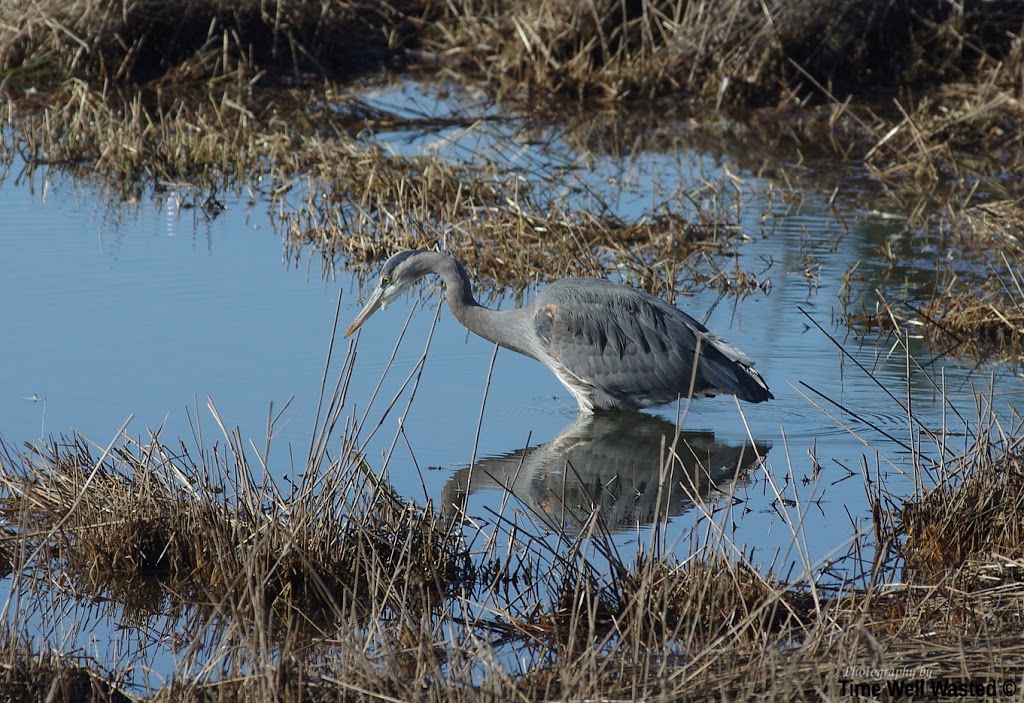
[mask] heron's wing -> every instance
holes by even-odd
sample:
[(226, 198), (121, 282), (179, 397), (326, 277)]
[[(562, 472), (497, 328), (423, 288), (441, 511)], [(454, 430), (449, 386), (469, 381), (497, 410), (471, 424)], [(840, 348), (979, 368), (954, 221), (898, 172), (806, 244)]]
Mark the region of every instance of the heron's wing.
[(536, 332), (549, 356), (568, 374), (621, 402), (638, 407), (643, 407), (671, 401), (680, 395), (726, 392), (740, 395), (747, 380), (749, 360), (737, 350), (722, 343), (697, 321), (679, 309), (646, 293), (597, 279), (575, 279), (549, 286), (534, 303), (534, 321)]

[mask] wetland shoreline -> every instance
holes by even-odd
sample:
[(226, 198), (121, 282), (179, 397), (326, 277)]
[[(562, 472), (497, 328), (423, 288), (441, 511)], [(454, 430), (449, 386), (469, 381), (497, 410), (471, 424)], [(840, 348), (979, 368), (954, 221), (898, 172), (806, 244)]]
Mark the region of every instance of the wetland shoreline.
[[(617, 276), (658, 294), (711, 289), (736, 298), (771, 291), (763, 269), (742, 269), (732, 255), (756, 234), (737, 226), (744, 195), (738, 174), (667, 200), (633, 220), (583, 203), (571, 175), (594, 151), (628, 160), (678, 138), (680, 134), (778, 182), (795, 201), (803, 189), (832, 193), (836, 222), (853, 219), (856, 207), (895, 213), (901, 231), (870, 254), (870, 265), (889, 271), (878, 290), (853, 266), (835, 317), (852, 335), (896, 340), (923, 335), (933, 354), (1020, 366), (1023, 323), (1024, 145), (1024, 7), (1015, 2), (843, 2), (825, 11), (820, 3), (723, 2), (714, 17), (694, 2), (519, 2), (513, 10), (471, 0), (387, 4), (175, 1), (124, 5), (96, 0), (13, 0), (0, 6), (1, 164), (5, 181), (58, 171), (92, 184), (115, 206), (184, 185), (190, 206), (215, 219), (225, 191), (270, 203), (288, 255), (361, 270), (397, 249), (448, 245), (489, 293), (522, 292), (545, 279), (571, 275)], [(358, 450), (356, 419), (347, 417), (343, 368), (336, 388), (325, 386), (329, 419), (317, 428), (294, 486), (269, 483), (242, 439), (227, 432), (216, 449), (185, 439), (116, 437), (103, 449), (74, 434), (27, 445), (5, 436), (0, 455), (0, 574), (12, 584), (0, 638), (0, 700), (126, 701), (531, 700), (676, 700), (693, 698), (847, 700), (857, 686), (944, 681), (943, 695), (1021, 680), (1024, 670), (1023, 432), (982, 411), (960, 443), (908, 415), (908, 425), (940, 449), (927, 453), (916, 440), (908, 463), (922, 478), (914, 496), (891, 493), (864, 461), (863, 480), (872, 508), (868, 528), (851, 534), (844, 578), (758, 571), (723, 529), (686, 556), (655, 543), (622, 555), (595, 521), (553, 547), (545, 532), (500, 518), (489, 528), (523, 548), (514, 554), (483, 548), (436, 507), (399, 497)], [(59, 634), (32, 631), (27, 613), (68, 600), (114, 610), (177, 661), (174, 677), (140, 686), (136, 671), (61, 648)], [(464, 162), (392, 149), (374, 136), (396, 130), (423, 135), (505, 121), (527, 142), (554, 129), (582, 155), (580, 162), (543, 174), (490, 157)], [(474, 111), (439, 116), (383, 109), (359, 99), (365, 85), (410, 77), (483, 97)], [(852, 177), (870, 180), (880, 192), (866, 203), (846, 185)], [(934, 272), (929, 284), (907, 289), (908, 268)], [(841, 165), (834, 176), (814, 167), (823, 158)], [(817, 262), (807, 257), (800, 273), (813, 282)], [(845, 675), (851, 668), (893, 676)]]

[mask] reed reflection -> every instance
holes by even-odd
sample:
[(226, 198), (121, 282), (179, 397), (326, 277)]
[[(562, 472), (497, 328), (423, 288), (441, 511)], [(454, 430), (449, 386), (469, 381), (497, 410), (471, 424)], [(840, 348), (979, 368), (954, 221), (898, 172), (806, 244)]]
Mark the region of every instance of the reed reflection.
[(580, 416), (549, 443), (479, 460), (474, 466), (457, 471), (442, 490), (442, 511), (448, 519), (456, 519), (464, 513), (469, 495), (484, 490), (508, 491), (527, 507), (536, 523), (558, 530), (577, 531), (592, 518), (599, 519), (607, 531), (619, 531), (680, 515), (717, 491), (729, 492), (731, 481), (745, 481), (750, 472), (761, 464), (771, 444), (747, 442), (733, 445), (716, 442), (713, 432), (678, 432), (675, 425), (660, 418), (634, 413), (604, 413)]

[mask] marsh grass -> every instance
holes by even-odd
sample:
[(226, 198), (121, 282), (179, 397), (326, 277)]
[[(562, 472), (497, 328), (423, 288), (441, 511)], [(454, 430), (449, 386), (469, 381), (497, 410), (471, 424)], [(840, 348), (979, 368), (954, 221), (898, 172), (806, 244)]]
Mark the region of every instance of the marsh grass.
[(917, 579), (932, 581), (960, 567), (969, 567), (963, 571), (973, 574), (973, 587), (991, 587), (1021, 579), (1021, 501), (1024, 497), (1014, 485), (1021, 479), (1022, 459), (1018, 451), (1002, 456), (994, 466), (986, 466), (982, 473), (976, 466), (966, 465), (959, 485), (945, 484), (921, 500), (909, 504), (902, 510), (902, 522), (907, 533), (906, 552), (907, 567)]
[(1020, 31), (1024, 18), (1021, 6), (1008, 1), (980, 4), (903, 1), (881, 5), (853, 0), (825, 5), (809, 1), (767, 4), (743, 0), (728, 0), (713, 7), (677, 0), (630, 3), (594, 1), (564, 4), (526, 2), (496, 12), (493, 6), (467, 0), (456, 5), (453, 17), (441, 17), (426, 42), (450, 76), (482, 75), (484, 84), (507, 95), (560, 95), (617, 102), (668, 97), (700, 106), (693, 112), (713, 129), (721, 128), (722, 116), (706, 108), (726, 108), (739, 117), (739, 129), (762, 140), (797, 142), (803, 149), (823, 146), (864, 164), (902, 200), (918, 200), (949, 184), (980, 177), (995, 178), (1019, 170), (1024, 152), (1019, 136), (1022, 63)]
[(228, 79), (246, 82), (268, 71), (292, 77), (310, 71), (344, 74), (358, 73), (380, 64), (391, 52), (389, 35), (410, 19), (392, 5), (347, 2), (315, 4), (291, 1), (259, 2), (252, 0), (237, 2), (183, 0), (122, 6), (98, 0), (14, 0), (4, 3), (0, 33), (0, 67), (6, 83), (21, 86), (35, 85), (42, 79), (59, 82), (73, 72), (89, 80), (140, 83), (150, 81), (179, 84)]
[[(1020, 229), (1018, 204), (1014, 204), (1015, 214), (993, 221), (991, 214), (961, 213), (953, 221), (960, 226), (951, 233), (956, 243), (941, 245), (943, 249), (958, 249), (962, 257), (951, 262), (937, 261), (934, 283), (919, 273), (913, 275), (927, 279), (912, 296), (906, 292), (905, 283), (892, 292), (876, 291), (874, 308), (862, 302), (859, 312), (847, 307), (846, 323), (860, 334), (881, 331), (925, 339), (938, 356), (952, 356), (957, 358), (992, 359), (1020, 365), (1024, 345), (1024, 278), (1022, 274), (1021, 246), (1017, 235)], [(901, 270), (901, 256), (887, 247), (887, 258), (894, 270)], [(919, 238), (913, 236), (910, 246), (914, 246)], [(891, 280), (895, 276), (889, 275), (882, 280)]]
[(96, 667), (83, 666), (58, 652), (33, 651), (29, 642), (13, 637), (4, 637), (0, 642), (0, 652), (7, 669), (0, 678), (0, 693), (5, 701), (35, 701), (46, 700), (64, 703), (76, 703), (80, 701), (101, 701), (105, 703), (127, 703), (133, 699), (120, 691), (117, 684), (110, 681), (110, 677)]
[[(273, 2), (232, 4), (195, 2), (137, 3), (121, 11), (100, 0), (6, 2), (0, 10), (0, 69), (11, 145), (5, 147), (6, 165), (17, 155), (30, 172), (45, 165), (89, 179), (117, 200), (139, 200), (148, 192), (188, 184), (197, 206), (215, 218), (219, 191), (269, 198), (293, 257), (311, 246), (333, 265), (371, 263), (404, 246), (445, 246), (467, 263), (483, 287), (521, 292), (539, 276), (612, 275), (664, 296), (701, 286), (741, 295), (768, 285), (762, 271), (738, 269), (723, 259), (741, 239), (727, 184), (710, 184), (711, 203), (699, 205), (678, 194), (626, 219), (596, 197), (558, 197), (579, 190), (571, 172), (584, 166), (587, 153), (628, 153), (659, 148), (666, 138), (657, 116), (673, 114), (688, 132), (740, 140), (755, 172), (774, 173), (789, 184), (792, 160), (816, 149), (860, 165), (919, 226), (930, 226), (925, 214), (935, 199), (957, 211), (1020, 198), (1014, 174), (1024, 163), (1020, 138), (1023, 6), (1005, 1), (971, 4), (906, 0), (881, 6), (850, 0), (829, 6), (807, 0), (769, 5), (751, 0), (728, 0), (711, 12), (698, 2), (666, 1), (557, 3), (402, 2), (397, 4)], [(558, 175), (478, 154), (462, 162), (431, 153), (404, 155), (369, 137), (395, 130), (443, 135), (444, 130), (482, 132), (482, 126), (509, 119), (530, 125), (559, 125), (563, 142), (577, 147), (582, 158)], [(440, 115), (404, 115), (361, 101), (359, 76), (380, 75), (385, 64), (416, 67), (420, 77), (477, 87), (503, 110), (497, 117), (483, 110)], [(531, 139), (538, 130), (491, 131), (498, 140)], [(780, 153), (766, 158), (764, 143)]]
[[(749, 293), (764, 283), (758, 271), (731, 270), (719, 261), (744, 239), (735, 222), (743, 192), (728, 183), (707, 183), (701, 192), (667, 200), (634, 220), (626, 220), (605, 209), (597, 194), (582, 193), (571, 169), (539, 180), (527, 167), (499, 164), (480, 153), (471, 161), (454, 161), (437, 154), (400, 155), (358, 136), (367, 121), (361, 101), (344, 101), (334, 110), (305, 114), (295, 102), (301, 95), (276, 93), (256, 103), (233, 90), (190, 96), (154, 94), (151, 99), (115, 87), (98, 93), (82, 81), (66, 86), (61, 106), (40, 111), (11, 108), (9, 116), (15, 126), (6, 155), (22, 160), (29, 179), (37, 169), (59, 169), (92, 183), (116, 200), (140, 200), (149, 189), (165, 191), (187, 183), (195, 196), (187, 205), (202, 208), (209, 218), (218, 215), (218, 192), (249, 188), (250, 197), (262, 196), (274, 203), (275, 224), (285, 239), (290, 257), (298, 260), (310, 246), (332, 267), (337, 263), (361, 265), (378, 262), (400, 248), (446, 247), (465, 262), (486, 292), (513, 291), (519, 293), (538, 282), (538, 270), (548, 279), (572, 275), (619, 276), (639, 287), (665, 295), (706, 285), (731, 293)], [(404, 129), (435, 127), (438, 117), (427, 116)], [(443, 118), (447, 127), (460, 123), (464, 117)], [(392, 120), (374, 112), (373, 120)]]
[(12, 1), (4, 4), (0, 64), (8, 78), (47, 75), (59, 82), (68, 72), (110, 81), (179, 83), (228, 77), (272, 80), (311, 71), (327, 75), (372, 70), (387, 61), (412, 61), (480, 82), (501, 95), (562, 94), (620, 100), (682, 94), (753, 106), (788, 95), (823, 97), (822, 88), (841, 97), (857, 89), (972, 77), (997, 65), (1020, 66), (1013, 35), (1024, 15), (1017, 4), (1006, 0), (976, 5), (905, 0), (881, 6), (850, 0), (824, 7), (810, 0), (768, 6), (751, 0), (725, 0), (711, 9), (683, 0), (644, 0), (634, 3), (605, 0), (555, 4), (534, 0), (507, 6), (475, 0), (406, 2), (386, 4), (340, 2), (321, 5), (290, 1), (229, 3), (185, 0), (117, 8), (99, 0)]
[[(874, 506), (870, 525), (851, 534), (847, 554), (830, 557), (826, 570), (803, 552), (785, 580), (754, 565), (728, 536), (738, 503), (697, 503), (704, 517), (686, 558), (677, 556), (656, 535), (625, 550), (592, 518), (575, 534), (554, 535), (510, 511), (458, 521), (400, 496), (387, 485), (388, 467), (372, 468), (358, 449), (371, 426), (345, 418), (349, 353), (331, 392), (328, 383), (308, 456), (292, 482), (276, 479), (270, 448), (243, 443), (210, 406), (222, 438), (211, 445), (198, 422), (194, 438), (168, 445), (155, 433), (143, 441), (120, 435), (103, 448), (77, 436), (3, 451), (0, 495), (1, 544), (14, 568), (4, 633), (0, 689), (8, 696), (53, 694), (59, 700), (380, 700), (584, 699), (659, 700), (712, 696), (839, 700), (840, 680), (859, 680), (843, 668), (926, 668), (932, 677), (1019, 677), (1024, 671), (1024, 647), (1018, 642), (1024, 599), (1020, 583), (1021, 427), (1004, 427), (983, 411), (964, 437), (932, 431), (933, 450), (916, 443), (917, 491), (908, 501), (881, 482), (864, 481)], [(96, 609), (145, 644), (111, 665), (74, 646), (96, 615), (69, 620), (68, 603)], [(787, 498), (796, 478), (764, 466), (766, 487), (778, 496), (776, 507), (799, 552), (801, 503)], [(136, 676), (154, 646), (174, 651), (174, 680)]]
[[(311, 614), (334, 606), (332, 593), (347, 592), (358, 603), (365, 578), (359, 575), (361, 562), (379, 562), (380, 572), (391, 571), (400, 555), (424, 564), (448, 563), (429, 554), (444, 537), (422, 513), (410, 512), (391, 495), (353, 486), (360, 471), (335, 471), (312, 494), (301, 500), (280, 494), (269, 479), (256, 480), (236, 444), (225, 457), (215, 446), (200, 473), (194, 469), (202, 464), (183, 447), (173, 453), (155, 437), (144, 446), (129, 440), (99, 460), (82, 437), (58, 440), (23, 457), (21, 474), (7, 473), (8, 489), (19, 487), (5, 506), (6, 514), (39, 526), (39, 535), (49, 534), (54, 543), (27, 541), (21, 545), (29, 554), (56, 549), (62, 570), (76, 591), (96, 593), (127, 603), (148, 584), (162, 583), (164, 600), (149, 605), (166, 610), (172, 592), (243, 612), (255, 607), (245, 599), (257, 597), (271, 606), (283, 602)], [(423, 571), (416, 580), (408, 573), (402, 598), (430, 598), (429, 591), (440, 584)], [(273, 564), (260, 578), (258, 594), (238, 588), (240, 575), (254, 573), (254, 561), (269, 558)], [(332, 496), (356, 494), (339, 514)], [(363, 527), (353, 532), (350, 519)], [(451, 576), (459, 569), (452, 562)]]
[[(176, 114), (168, 99), (190, 91), (194, 102), (221, 103), (225, 123), (211, 122), (234, 148), (244, 146), (233, 123), (244, 115), (258, 133), (276, 116), (302, 124), (303, 107), (321, 102), (331, 104), (351, 94), (351, 78), (380, 71), (382, 65), (418, 65), (422, 74), (481, 87), (487, 94), (527, 106), (552, 122), (573, 109), (572, 100), (611, 104), (659, 100), (658, 110), (691, 102), (691, 113), (715, 130), (724, 128), (720, 107), (733, 107), (741, 125), (793, 140), (827, 145), (846, 157), (863, 161), (878, 178), (907, 196), (932, 192), (937, 183), (1018, 171), (1023, 147), (1014, 127), (1020, 123), (1023, 9), (1011, 0), (976, 3), (905, 0), (880, 5), (854, 0), (824, 5), (810, 0), (769, 5), (751, 0), (728, 0), (710, 8), (683, 0), (599, 1), (554, 4), (537, 0), (506, 5), (465, 0), (390, 3), (196, 2), (137, 3), (120, 10), (101, 0), (10, 1), (0, 11), (0, 79), (9, 96), (23, 106), (77, 105), (67, 98), (68, 88), (78, 82), (103, 95), (118, 89), (144, 96), (149, 124), (156, 127)], [(368, 123), (399, 125), (403, 118), (355, 110)], [(281, 113), (259, 109), (271, 92)], [(165, 130), (172, 143), (180, 130)], [(163, 110), (148, 109), (154, 101), (163, 103)]]
[[(766, 641), (797, 636), (807, 616), (807, 603), (775, 580), (764, 580), (750, 566), (719, 556), (696, 557), (682, 565), (663, 555), (613, 563), (612, 574), (599, 572), (586, 558), (590, 539), (607, 555), (614, 552), (598, 533), (558, 553), (541, 536), (517, 527), (526, 552), (501, 558), (489, 548), (466, 562), (460, 537), (431, 531), (443, 524), (430, 513), (407, 504), (390, 508), (394, 495), (377, 496), (363, 514), (349, 493), (330, 491), (344, 522), (331, 521), (312, 509), (321, 497), (301, 490), (286, 500), (234, 460), (193, 473), (197, 465), (189, 453), (169, 451), (154, 438), (144, 448), (129, 440), (100, 461), (81, 439), (19, 456), (20, 470), (5, 471), (3, 513), (9, 540), (25, 558), (18, 563), (22, 608), (53, 588), (76, 600), (113, 600), (141, 625), (169, 611), (189, 638), (180, 643), (181, 677), (154, 693), (154, 700), (267, 700), (277, 697), (328, 700), (336, 696), (478, 700), (502, 693), (537, 699), (598, 694), (673, 697), (702, 683), (671, 683), (695, 652), (706, 658), (726, 646), (731, 660), (762, 652)], [(65, 700), (121, 700), (135, 690), (121, 674), (104, 674), (79, 656), (35, 656), (30, 643), (11, 633), (2, 683), (7, 691), (65, 690)], [(535, 664), (515, 674), (503, 670), (504, 647)], [(139, 604), (137, 592), (158, 589), (164, 598)], [(32, 617), (31, 606), (10, 627)], [(446, 567), (453, 559), (464, 564), (455, 572)], [(208, 462), (218, 457), (215, 449), (203, 454)]]
[(570, 276), (620, 277), (635, 286), (666, 296), (701, 286), (748, 293), (761, 285), (760, 271), (731, 270), (719, 263), (722, 253), (731, 253), (744, 238), (736, 225), (733, 189), (709, 187), (705, 203), (665, 203), (662, 208), (631, 221), (573, 206), (563, 198), (547, 196), (509, 172), (498, 176), (496, 166), (483, 171), (450, 168), (432, 160), (421, 162), (422, 170), (394, 172), (393, 165), (415, 165), (410, 159), (397, 163), (386, 157), (371, 172), (372, 189), (365, 189), (366, 181), (348, 182), (355, 175), (348, 170), (340, 181), (330, 177), (309, 187), (332, 195), (308, 199), (302, 209), (282, 216), (281, 221), (296, 259), (306, 244), (315, 243), (322, 255), (373, 264), (404, 248), (428, 249), (442, 246), (471, 270), (474, 280), (487, 291), (510, 291), (519, 294), (535, 284)]
[[(473, 700), (481, 693), (508, 690), (532, 697), (606, 690), (646, 693), (664, 685), (664, 676), (678, 668), (684, 641), (730, 640), (737, 628), (747, 649), (759, 649), (764, 635), (793, 629), (790, 619), (775, 616), (786, 588), (763, 580), (750, 568), (719, 557), (679, 565), (664, 557), (615, 563), (611, 575), (598, 571), (587, 559), (590, 539), (607, 555), (615, 553), (605, 535), (594, 533), (558, 553), (542, 535), (516, 527), (525, 551), (502, 556), (491, 547), (469, 557), (463, 537), (433, 513), (398, 499), (356, 457), (331, 464), (320, 474), (308, 469), (287, 496), (252, 468), (229, 433), (226, 450), (172, 451), (153, 436), (145, 445), (127, 438), (100, 452), (80, 437), (6, 454), (2, 488), (5, 543), (17, 551), (18, 614), (12, 614), (3, 683), (5, 691), (65, 690), (66, 700), (82, 700), (92, 692), (103, 700), (120, 700), (134, 689), (120, 673), (104, 675), (76, 656), (36, 656), (29, 641), (17, 635), (54, 590), (71, 599), (115, 603), (126, 615), (121, 627), (170, 618), (174, 629), (154, 635), (161, 640), (186, 631), (178, 645), (181, 677), (156, 695), (251, 700), (308, 695), (323, 701), (338, 694)], [(518, 677), (504, 671), (502, 648), (513, 648), (538, 664)]]
[[(781, 576), (758, 571), (708, 508), (709, 535), (684, 560), (655, 545), (625, 555), (597, 527), (561, 543), (509, 515), (492, 516), (492, 541), (396, 494), (359, 450), (368, 427), (347, 418), (343, 389), (327, 395), (326, 416), (300, 466), (280, 467), (222, 423), (219, 441), (117, 437), (104, 447), (76, 435), (1, 453), (0, 568), (12, 582), (2, 643), (0, 695), (70, 700), (242, 701), (748, 698), (835, 699), (843, 667), (927, 666), (934, 675), (1021, 678), (1024, 662), (1019, 630), (1024, 604), (1019, 576), (1020, 429), (981, 423), (961, 451), (912, 459), (929, 471), (911, 502), (873, 484), (871, 530), (850, 537), (851, 576), (825, 585), (815, 563)], [(726, 184), (709, 184), (704, 205), (679, 198), (630, 221), (547, 194), (576, 185), (487, 160), (468, 165), (429, 155), (403, 156), (364, 139), (367, 128), (477, 127), (463, 115), (417, 119), (368, 109), (336, 78), (378, 70), (382, 62), (413, 60), (433, 75), (476, 84), (513, 106), (544, 92), (542, 120), (560, 120), (559, 101), (694, 101), (692, 127), (756, 135), (747, 118), (768, 118), (765, 139), (820, 144), (862, 164), (918, 217), (945, 182), (964, 235), (1020, 240), (1016, 183), (1000, 175), (1020, 166), (1020, 3), (898, 3), (780, 3), (769, 17), (764, 3), (735, 0), (708, 14), (701, 3), (535, 2), (491, 5), (463, 0), (443, 4), (137, 3), (121, 12), (100, 1), (12, 2), (0, 8), (0, 71), (5, 103), (4, 167), (57, 168), (104, 185), (114, 199), (133, 200), (183, 181), (215, 201), (218, 189), (267, 196), (291, 245), (363, 265), (401, 248), (446, 243), (486, 286), (521, 288), (544, 275), (614, 274), (651, 290), (679, 292), (697, 263), (705, 267), (699, 284), (750, 291), (762, 277), (721, 262), (739, 240), (735, 197)], [(946, 335), (1019, 343), (1021, 278), (1012, 247), (1004, 249), (1009, 274), (979, 302), (951, 286), (923, 314), (892, 312), (879, 317)], [(112, 620), (176, 655), (175, 680), (140, 683), (131, 657), (117, 671), (70, 643), (87, 633), (85, 623), (62, 631), (47, 614), (54, 598), (106, 606)], [(566, 140), (579, 147), (625, 154), (651, 143), (614, 108), (595, 119), (573, 121)], [(861, 104), (881, 88), (896, 91), (890, 108)]]

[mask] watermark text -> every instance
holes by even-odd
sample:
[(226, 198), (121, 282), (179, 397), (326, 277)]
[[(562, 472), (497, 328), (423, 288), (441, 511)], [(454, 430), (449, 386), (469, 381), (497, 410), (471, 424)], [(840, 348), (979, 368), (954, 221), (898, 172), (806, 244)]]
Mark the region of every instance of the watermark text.
[(925, 667), (878, 668), (849, 666), (841, 671), (838, 694), (852, 699), (887, 696), (891, 699), (909, 699), (913, 698), (930, 699), (938, 698), (991, 699), (1015, 697), (1018, 690), (1018, 681), (1011, 679), (997, 680), (975, 679), (954, 679), (935, 677), (934, 672)]

